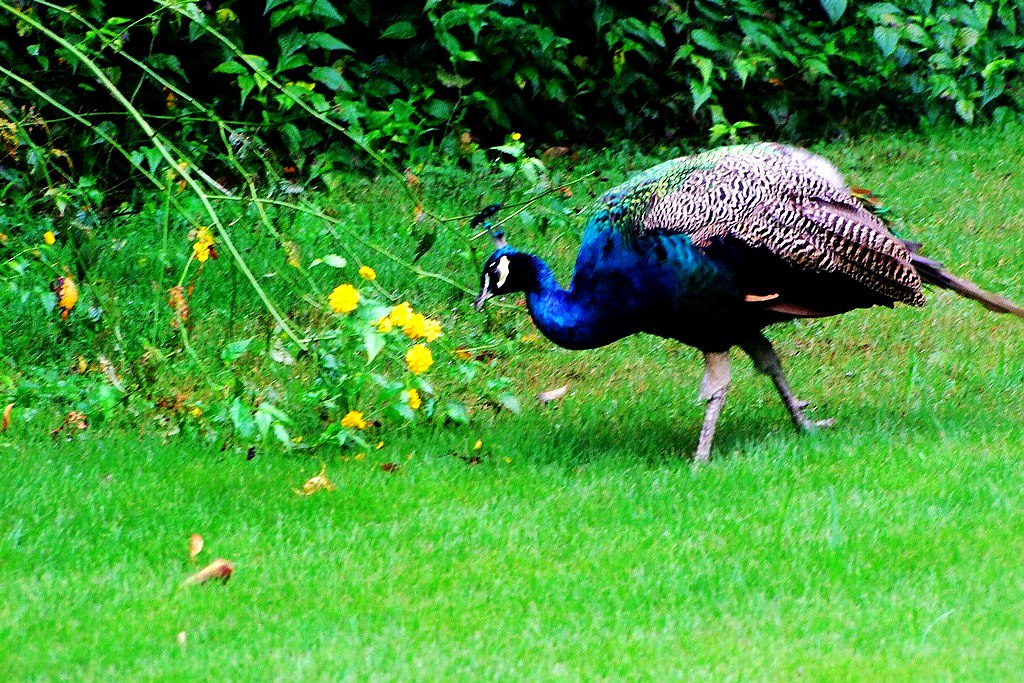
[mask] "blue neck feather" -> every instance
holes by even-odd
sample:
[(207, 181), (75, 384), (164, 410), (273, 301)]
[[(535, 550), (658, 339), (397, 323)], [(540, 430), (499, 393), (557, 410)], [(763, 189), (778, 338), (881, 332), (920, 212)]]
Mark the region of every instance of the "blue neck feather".
[(621, 319), (613, 320), (608, 315), (608, 302), (596, 292), (579, 292), (575, 287), (565, 290), (559, 285), (550, 267), (539, 258), (531, 254), (530, 258), (535, 268), (536, 279), (526, 291), (527, 306), (536, 326), (547, 338), (560, 346), (570, 349), (587, 349), (603, 346), (634, 332)]

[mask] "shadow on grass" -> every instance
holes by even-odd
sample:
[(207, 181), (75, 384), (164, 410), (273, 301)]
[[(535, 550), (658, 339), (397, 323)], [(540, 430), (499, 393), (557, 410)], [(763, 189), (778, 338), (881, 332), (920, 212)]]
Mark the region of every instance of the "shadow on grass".
[[(774, 395), (749, 402), (750, 395), (737, 398), (731, 412), (728, 405), (719, 422), (712, 455), (713, 462), (744, 458), (768, 458), (785, 457), (803, 452), (885, 452), (909, 443), (923, 445), (952, 438), (975, 442), (1016, 423), (1012, 411), (1013, 397), (1006, 397), (1003, 408), (995, 413), (966, 409), (955, 396), (932, 404), (920, 400), (908, 407), (904, 401), (852, 397), (847, 401), (831, 401), (814, 410), (817, 415), (838, 418), (835, 426), (806, 434), (794, 428), (784, 408)], [(495, 429), (522, 446), (530, 445), (534, 459), (573, 468), (592, 463), (616, 461), (651, 468), (691, 464), (704, 413), (703, 407), (695, 402), (675, 404), (660, 412), (621, 401), (602, 412), (580, 405), (565, 407), (534, 407), (520, 417), (500, 420)]]

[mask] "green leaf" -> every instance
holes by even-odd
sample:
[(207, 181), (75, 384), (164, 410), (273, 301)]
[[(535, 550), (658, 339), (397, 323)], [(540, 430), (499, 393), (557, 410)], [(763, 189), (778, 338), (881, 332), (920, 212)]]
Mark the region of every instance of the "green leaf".
[(962, 52), (969, 50), (976, 45), (981, 36), (979, 31), (970, 27), (963, 27), (958, 30), (954, 42), (954, 46), (958, 50)]
[(432, 98), (421, 105), (421, 109), (426, 115), (435, 119), (446, 120), (451, 116), (454, 110), (454, 105), (450, 102), (446, 100), (438, 98)]
[(385, 347), (386, 343), (385, 337), (371, 328), (364, 330), (363, 339), (367, 354), (367, 362), (371, 364), (380, 352)]
[(417, 246), (413, 261), (415, 263), (430, 250), (435, 243), (437, 235), (436, 231), (431, 231), (423, 234)]
[(91, 401), (97, 405), (106, 417), (112, 416), (114, 410), (125, 396), (124, 392), (109, 384), (101, 384), (94, 389), (90, 397)]
[(310, 77), (314, 80), (326, 86), (331, 90), (337, 92), (351, 92), (351, 88), (340, 72), (336, 69), (324, 66), (319, 66), (313, 68), (310, 72)]
[(347, 264), (346, 259), (335, 254), (329, 254), (320, 259), (315, 259), (311, 266), (322, 262), (323, 263), (334, 268), (344, 268)]
[(717, 51), (722, 49), (722, 45), (716, 36), (707, 30), (698, 28), (693, 31), (690, 35), (690, 41), (710, 51)]
[(690, 78), (689, 82), (692, 98), (693, 96), (693, 112), (696, 113), (708, 100), (712, 95), (712, 89), (710, 85)]
[(873, 36), (875, 41), (883, 55), (887, 57), (893, 54), (897, 46), (899, 39), (899, 34), (897, 30), (888, 26), (876, 26), (873, 32)]
[(288, 4), (291, 0), (267, 0), (264, 15), (268, 14), (276, 8), (280, 6)]
[(507, 393), (499, 396), (498, 399), (504, 408), (517, 415), (520, 413), (521, 407), (518, 398), (513, 394)]
[(524, 153), (525, 145), (521, 142), (514, 142), (512, 143), (495, 146), (490, 149), (501, 152), (518, 159)]
[(317, 0), (310, 10), (310, 15), (326, 19), (330, 19), (339, 24), (344, 23), (345, 19), (337, 10), (329, 0)]
[(958, 99), (955, 105), (955, 110), (958, 116), (967, 123), (972, 123), (975, 115), (975, 106), (973, 100), (962, 99)]
[(145, 61), (153, 68), (158, 70), (163, 69), (171, 71), (187, 81), (187, 76), (182, 66), (178, 56), (170, 54), (152, 54)]
[(392, 418), (399, 418), (405, 421), (410, 422), (415, 419), (415, 413), (405, 402), (400, 402), (389, 405), (386, 410), (386, 416)]
[(697, 67), (701, 75), (704, 84), (708, 84), (712, 76), (714, 65), (711, 59), (700, 55), (691, 55), (690, 60), (693, 65)]
[(985, 66), (981, 73), (983, 79), (988, 79), (993, 76), (993, 75), (1003, 71), (1014, 64), (1014, 60), (1005, 58), (1001, 58), (990, 62)]
[(249, 409), (236, 397), (232, 402), (229, 408), (228, 415), (231, 422), (239, 436), (246, 439), (252, 436), (256, 428), (256, 424)]
[(216, 66), (212, 71), (214, 73), (239, 74), (249, 74), (249, 69), (240, 63), (233, 61), (226, 61)]
[(381, 39), (388, 39), (403, 40), (415, 37), (416, 30), (412, 23), (407, 21), (400, 21), (392, 24), (385, 29), (381, 34)]
[(688, 58), (693, 53), (694, 49), (693, 45), (686, 44), (688, 45), (683, 45), (678, 48), (672, 60), (671, 65), (673, 66), (680, 60)]
[(847, 0), (820, 0), (823, 9), (833, 23), (837, 22), (843, 15), (847, 8)]
[(748, 77), (752, 74), (756, 72), (756, 64), (749, 60), (741, 58), (737, 58), (733, 63), (733, 68), (736, 74), (740, 79), (742, 87), (745, 87)]
[(253, 70), (258, 71), (266, 72), (269, 67), (269, 63), (267, 59), (259, 55), (253, 54), (244, 54), (242, 56), (244, 60)]
[(226, 363), (230, 363), (236, 360), (246, 353), (254, 338), (250, 337), (245, 339), (235, 341), (228, 344), (223, 348), (220, 355), (222, 360)]
[(454, 402), (450, 402), (445, 407), (445, 414), (450, 420), (458, 424), (469, 424), (469, 415), (464, 405)]
[(332, 51), (336, 50), (355, 51), (348, 44), (336, 38), (330, 34), (323, 32), (316, 32), (306, 36), (306, 40), (309, 45)]
[(273, 432), (281, 444), (287, 448), (291, 448), (292, 444), (289, 433), (286, 427), (279, 422), (275, 422), (272, 426)]

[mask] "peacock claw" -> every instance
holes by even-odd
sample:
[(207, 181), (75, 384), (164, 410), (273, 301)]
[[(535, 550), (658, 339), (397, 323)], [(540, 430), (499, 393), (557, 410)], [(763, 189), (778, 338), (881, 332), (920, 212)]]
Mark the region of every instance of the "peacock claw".
[(830, 418), (819, 420), (811, 420), (801, 414), (799, 419), (795, 418), (794, 420), (799, 428), (806, 432), (811, 433), (819, 429), (830, 428), (836, 424), (836, 418)]

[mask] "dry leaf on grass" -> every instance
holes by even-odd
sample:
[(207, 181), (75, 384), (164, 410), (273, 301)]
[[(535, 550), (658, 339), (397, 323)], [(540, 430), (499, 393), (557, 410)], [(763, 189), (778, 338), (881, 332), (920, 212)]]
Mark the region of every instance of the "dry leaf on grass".
[(59, 436), (63, 433), (66, 438), (70, 440), (75, 434), (88, 428), (87, 416), (83, 413), (78, 411), (71, 411), (64, 418), (61, 425), (51, 431), (51, 436), (55, 438)]
[(541, 403), (549, 403), (564, 397), (568, 391), (569, 387), (567, 384), (558, 388), (542, 392), (537, 397)]
[(336, 489), (335, 485), (326, 477), (326, 464), (323, 464), (320, 473), (312, 477), (305, 482), (301, 490), (297, 489), (292, 490), (298, 495), (309, 496), (322, 490), (333, 491)]
[(10, 423), (11, 413), (15, 404), (11, 403), (7, 404), (3, 411), (2, 422), (0, 425), (0, 432), (6, 431), (9, 427)]
[(221, 579), (224, 583), (230, 578), (234, 570), (234, 565), (230, 562), (222, 558), (218, 558), (198, 572), (187, 578), (182, 585), (184, 587), (203, 584), (213, 579)]
[(191, 534), (189, 541), (189, 559), (194, 560), (204, 547), (204, 541), (201, 535), (197, 534)]

